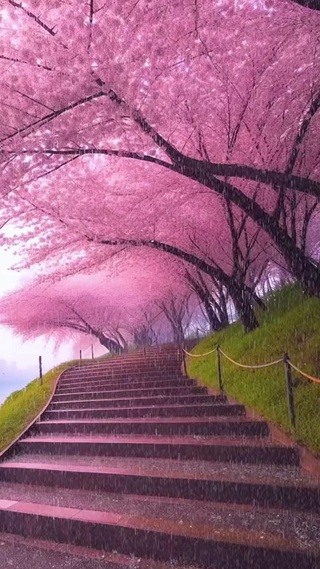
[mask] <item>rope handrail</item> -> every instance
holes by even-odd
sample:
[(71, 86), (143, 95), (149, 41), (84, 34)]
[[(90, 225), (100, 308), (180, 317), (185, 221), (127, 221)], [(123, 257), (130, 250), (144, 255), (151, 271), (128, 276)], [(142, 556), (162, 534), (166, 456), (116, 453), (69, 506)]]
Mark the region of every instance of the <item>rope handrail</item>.
[(283, 363), (283, 358), (275, 360), (276, 361), (269, 362), (265, 364), (255, 365), (247, 365), (237, 362), (231, 358), (220, 349), (222, 348), (217, 348), (224, 357), (225, 357), (234, 364), (240, 367), (248, 369), (258, 369), (270, 367), (274, 365), (276, 365), (280, 363)]
[[(221, 356), (223, 356), (233, 364), (241, 368), (253, 370), (267, 368), (283, 363), (285, 374), (287, 399), (288, 411), (291, 428), (295, 431), (296, 429), (296, 415), (294, 395), (294, 391), (295, 383), (292, 376), (292, 369), (294, 370), (310, 381), (314, 383), (320, 384), (320, 379), (304, 372), (292, 363), (289, 357), (288, 353), (284, 353), (283, 357), (273, 361), (264, 364), (254, 365), (243, 364), (229, 357), (220, 347), (218, 343), (215, 348), (212, 350), (203, 354), (193, 354), (189, 353), (185, 350), (183, 350), (184, 353), (192, 357), (203, 357), (216, 351), (217, 357), (217, 371), (220, 394), (226, 394), (225, 390), (221, 365)], [(183, 357), (185, 370), (187, 370), (186, 366), (185, 357)]]
[(218, 346), (210, 351), (206, 352), (202, 354), (193, 354), (183, 349), (183, 352), (187, 355), (195, 358), (204, 357), (213, 353), (216, 351), (221, 353), (225, 358), (235, 365), (242, 368), (247, 369), (261, 369), (270, 367), (286, 361), (291, 367), (293, 369), (304, 377), (315, 383), (320, 384), (320, 379), (313, 376), (304, 372), (292, 363), (290, 359), (279, 358), (279, 359), (263, 364), (255, 365), (251, 365), (243, 364), (234, 360), (229, 356)]
[(217, 348), (214, 348), (214, 349), (208, 352), (201, 354), (194, 354), (190, 353), (184, 349), (183, 350), (184, 353), (191, 357), (203, 357), (211, 354), (215, 352)]
[(294, 365), (291, 361), (292, 360), (288, 360), (288, 363), (292, 368), (303, 376), (312, 381), (312, 382), (319, 383), (320, 385), (320, 379), (316, 378), (315, 377), (308, 374), (304, 372)]

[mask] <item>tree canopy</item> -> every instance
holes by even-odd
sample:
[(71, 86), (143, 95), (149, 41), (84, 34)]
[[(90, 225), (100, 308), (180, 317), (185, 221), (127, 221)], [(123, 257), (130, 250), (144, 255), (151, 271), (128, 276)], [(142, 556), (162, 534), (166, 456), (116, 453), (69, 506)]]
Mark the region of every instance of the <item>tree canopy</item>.
[[(163, 262), (169, 269), (154, 285), (167, 296), (169, 283), (174, 292), (177, 262), (180, 276), (191, 270), (191, 281), (200, 270), (191, 294), (199, 294), (200, 279), (210, 279), (209, 293), (225, 292), (248, 330), (257, 325), (253, 312), (256, 289), (267, 266), (276, 266), (299, 281), (308, 294), (320, 295), (319, 240), (320, 152), (319, 128), (320, 88), (320, 14), (317, 0), (223, 0), (218, 2), (207, 0), (114, 1), (92, 0), (86, 3), (37, 0), (20, 1), (6, 0), (0, 7), (0, 110), (1, 225), (0, 244), (18, 248), (23, 255), (23, 266), (35, 265), (54, 280), (81, 272), (93, 273), (110, 267), (110, 262), (124, 266), (134, 258), (136, 272), (143, 271), (146, 257), (155, 269)], [(124, 306), (128, 289), (124, 286), (122, 297)], [(164, 261), (164, 253), (175, 258)]]

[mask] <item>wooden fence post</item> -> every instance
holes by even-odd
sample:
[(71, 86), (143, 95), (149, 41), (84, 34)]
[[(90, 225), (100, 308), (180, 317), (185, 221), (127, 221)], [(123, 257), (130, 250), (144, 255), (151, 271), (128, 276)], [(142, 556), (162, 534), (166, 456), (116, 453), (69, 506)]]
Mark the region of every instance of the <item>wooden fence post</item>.
[(40, 354), (39, 359), (39, 371), (40, 385), (44, 384), (43, 383), (43, 379), (42, 366), (42, 357)]
[(294, 430), (296, 427), (296, 421), (294, 401), (294, 387), (292, 377), (292, 372), (290, 364), (290, 359), (288, 353), (285, 353), (283, 359), (285, 367), (286, 388), (287, 392), (288, 412), (291, 425)]
[(223, 381), (222, 377), (221, 362), (220, 347), (218, 343), (216, 351), (217, 353), (217, 368), (218, 380), (219, 390), (221, 394), (224, 392)]

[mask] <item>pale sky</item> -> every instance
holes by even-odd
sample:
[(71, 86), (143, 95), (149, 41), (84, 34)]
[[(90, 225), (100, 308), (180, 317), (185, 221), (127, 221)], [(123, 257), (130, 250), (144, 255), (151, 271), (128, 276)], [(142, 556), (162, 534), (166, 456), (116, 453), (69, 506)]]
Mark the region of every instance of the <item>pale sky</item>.
[[(40, 337), (37, 341), (23, 342), (17, 337), (12, 334), (9, 329), (0, 326), (0, 404), (12, 392), (23, 387), (33, 379), (38, 376), (38, 356), (42, 355), (43, 367), (44, 373), (56, 365), (73, 357), (73, 352), (71, 344), (63, 345), (55, 354), (53, 344)], [(9, 267), (17, 261), (16, 257), (5, 251), (0, 251), (0, 297), (6, 292), (18, 287), (21, 280), (21, 274), (15, 271), (9, 270)]]

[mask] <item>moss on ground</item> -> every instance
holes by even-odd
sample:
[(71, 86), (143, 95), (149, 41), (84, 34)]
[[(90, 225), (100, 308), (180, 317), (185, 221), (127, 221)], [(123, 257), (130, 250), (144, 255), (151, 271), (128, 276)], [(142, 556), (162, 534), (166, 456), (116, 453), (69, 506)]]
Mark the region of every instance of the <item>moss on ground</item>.
[[(307, 297), (297, 286), (291, 286), (277, 292), (268, 300), (268, 312), (259, 314), (260, 328), (248, 334), (244, 333), (239, 323), (235, 323), (219, 333), (214, 334), (200, 342), (193, 352), (199, 354), (209, 351), (219, 343), (222, 350), (235, 360), (245, 364), (262, 364), (282, 357), (286, 351), (296, 366), (310, 374), (320, 378), (320, 299)], [(253, 409), (258, 413), (291, 434), (297, 442), (301, 443), (320, 455), (320, 384), (311, 383), (293, 371), (294, 380), (299, 380), (295, 390), (297, 425), (295, 434), (291, 430), (288, 417), (284, 367), (282, 363), (273, 367), (254, 371), (238, 368), (222, 357), (222, 365), (225, 387), (227, 394)], [(202, 358), (188, 358), (187, 365), (189, 375), (200, 379), (210, 386), (217, 388), (218, 384), (216, 368), (216, 353)]]

